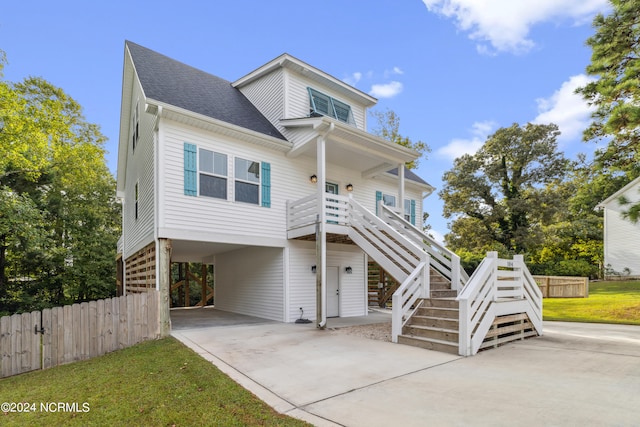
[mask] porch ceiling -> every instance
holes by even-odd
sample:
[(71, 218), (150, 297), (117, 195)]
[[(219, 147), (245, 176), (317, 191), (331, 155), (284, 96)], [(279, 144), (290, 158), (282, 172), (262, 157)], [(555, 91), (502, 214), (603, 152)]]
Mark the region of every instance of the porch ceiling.
[[(319, 136), (326, 135), (326, 158), (328, 163), (348, 168), (365, 174), (375, 170), (376, 174), (385, 172), (396, 167), (401, 163), (409, 162), (420, 156), (412, 150), (390, 142), (349, 125), (337, 121), (327, 117), (312, 117), (308, 118), (282, 120), (282, 124), (294, 133), (297, 128), (302, 128), (306, 139), (294, 142), (294, 146), (287, 155), (291, 157), (306, 156), (316, 159), (316, 143)], [(315, 131), (309, 136), (309, 128)]]

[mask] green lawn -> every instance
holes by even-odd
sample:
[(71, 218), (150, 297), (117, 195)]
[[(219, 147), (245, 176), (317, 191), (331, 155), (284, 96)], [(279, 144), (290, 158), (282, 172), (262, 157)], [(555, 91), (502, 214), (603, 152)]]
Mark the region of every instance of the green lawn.
[(615, 323), (640, 325), (640, 281), (613, 281), (609, 282), (592, 282), (589, 286), (589, 298), (548, 298), (543, 300), (543, 320), (550, 320), (578, 322)]
[[(0, 380), (0, 402), (24, 402), (35, 403), (36, 413), (0, 413), (0, 425), (5, 426), (182, 426), (307, 426), (304, 422), (279, 414), (195, 353), (173, 338), (147, 342), (90, 360), (7, 378)], [(88, 412), (41, 412), (40, 404), (51, 402), (76, 403), (79, 409), (89, 409)], [(57, 410), (57, 405), (47, 406)]]

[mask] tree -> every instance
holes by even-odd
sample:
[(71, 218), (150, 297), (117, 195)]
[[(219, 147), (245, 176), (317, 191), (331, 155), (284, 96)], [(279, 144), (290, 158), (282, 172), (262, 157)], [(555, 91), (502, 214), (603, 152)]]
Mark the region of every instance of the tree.
[[(640, 0), (609, 0), (613, 11), (608, 15), (598, 14), (592, 22), (596, 33), (585, 42), (592, 48), (591, 64), (586, 68), (587, 74), (597, 79), (577, 90), (589, 104), (596, 107), (592, 115), (593, 121), (584, 133), (584, 140), (603, 139), (610, 139), (607, 147), (596, 152), (596, 162), (601, 167), (626, 174), (626, 183), (638, 176), (638, 166), (640, 159)], [(629, 209), (632, 219), (638, 220), (639, 204)]]
[(0, 301), (0, 312), (21, 311), (109, 296), (115, 294), (115, 250), (120, 228), (119, 207), (115, 199), (115, 180), (106, 167), (104, 146), (105, 139), (97, 126), (86, 122), (79, 104), (60, 89), (40, 78), (29, 77), (19, 84), (0, 80), (0, 148), (3, 154), (0, 158)]
[(509, 254), (526, 252), (542, 240), (541, 225), (550, 222), (559, 207), (559, 200), (545, 190), (545, 186), (562, 181), (570, 163), (557, 149), (556, 137), (560, 134), (555, 124), (544, 125), (528, 124), (523, 127), (515, 123), (511, 127), (500, 129), (491, 135), (476, 154), (463, 156), (455, 160), (453, 168), (443, 175), (444, 186), (439, 194), (444, 202), (444, 217), (449, 218), (456, 216), (451, 226), (452, 232), (445, 240), (454, 249), (466, 249), (472, 252), (489, 249)]
[[(400, 121), (400, 117), (393, 111), (389, 109), (383, 111), (372, 111), (370, 114), (377, 120), (377, 126), (372, 131), (372, 133), (385, 139), (416, 151), (420, 153), (420, 157), (422, 157), (431, 151), (428, 145), (421, 141), (413, 141), (408, 137), (403, 136), (399, 133)], [(406, 164), (407, 168), (414, 169), (418, 167), (419, 163), (419, 159)]]

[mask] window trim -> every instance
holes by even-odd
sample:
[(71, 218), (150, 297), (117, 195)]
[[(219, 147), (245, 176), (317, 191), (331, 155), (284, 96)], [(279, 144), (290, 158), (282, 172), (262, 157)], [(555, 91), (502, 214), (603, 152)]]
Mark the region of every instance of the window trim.
[[(261, 176), (262, 170), (262, 162), (253, 160), (238, 156), (233, 156), (233, 169), (234, 191), (233, 202), (250, 204), (251, 205), (262, 206), (262, 180)], [(256, 203), (239, 200), (237, 200), (236, 182), (239, 182), (251, 185), (257, 186), (258, 199)], [(239, 169), (237, 166), (237, 160), (243, 160), (250, 163), (256, 163), (258, 166), (257, 182), (236, 177)]]
[[(197, 147), (197, 172), (198, 176), (197, 183), (197, 195), (203, 197), (213, 198), (221, 200), (228, 200), (229, 196), (229, 165), (228, 163), (229, 155), (205, 148), (201, 147)], [(207, 195), (201, 193), (200, 176), (203, 175), (223, 179), (225, 180), (225, 197), (219, 197)], [(207, 151), (212, 153), (213, 161), (212, 168), (213, 172), (203, 171), (200, 164), (201, 158), (201, 151)], [(225, 167), (226, 175), (216, 173), (215, 168), (215, 158), (216, 154), (224, 156), (225, 160)]]

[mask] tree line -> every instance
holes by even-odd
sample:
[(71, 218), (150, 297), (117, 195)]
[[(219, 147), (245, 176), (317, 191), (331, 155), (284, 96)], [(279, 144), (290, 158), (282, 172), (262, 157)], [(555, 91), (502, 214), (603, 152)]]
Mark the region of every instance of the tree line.
[[(477, 153), (460, 157), (443, 177), (445, 184), (439, 195), (444, 199), (444, 216), (451, 219), (451, 231), (445, 238), (446, 244), (460, 255), (467, 269), (473, 270), (487, 251), (498, 251), (503, 257), (519, 253), (524, 254), (530, 269), (536, 274), (602, 277), (608, 267), (603, 264), (603, 226), (602, 213), (596, 211), (596, 205), (640, 175), (640, 0), (610, 0), (612, 12), (607, 15), (598, 14), (592, 22), (596, 33), (585, 42), (592, 48), (591, 63), (585, 71), (596, 79), (576, 91), (595, 109), (592, 122), (584, 132), (583, 141), (605, 141), (605, 148), (597, 150), (592, 162), (581, 156), (575, 161), (567, 160), (557, 147), (558, 129), (556, 125), (518, 124), (500, 129), (490, 136)], [(626, 216), (632, 221), (639, 221), (640, 205), (620, 200), (627, 205)]]
[(115, 199), (115, 180), (106, 166), (104, 144), (106, 139), (95, 124), (88, 123), (83, 116), (80, 105), (61, 89), (39, 77), (29, 77), (18, 83), (5, 81), (2, 72), (6, 63), (4, 52), (0, 52), (0, 315), (39, 309), (112, 296), (115, 292), (115, 256), (117, 240), (120, 234), (119, 206)]

